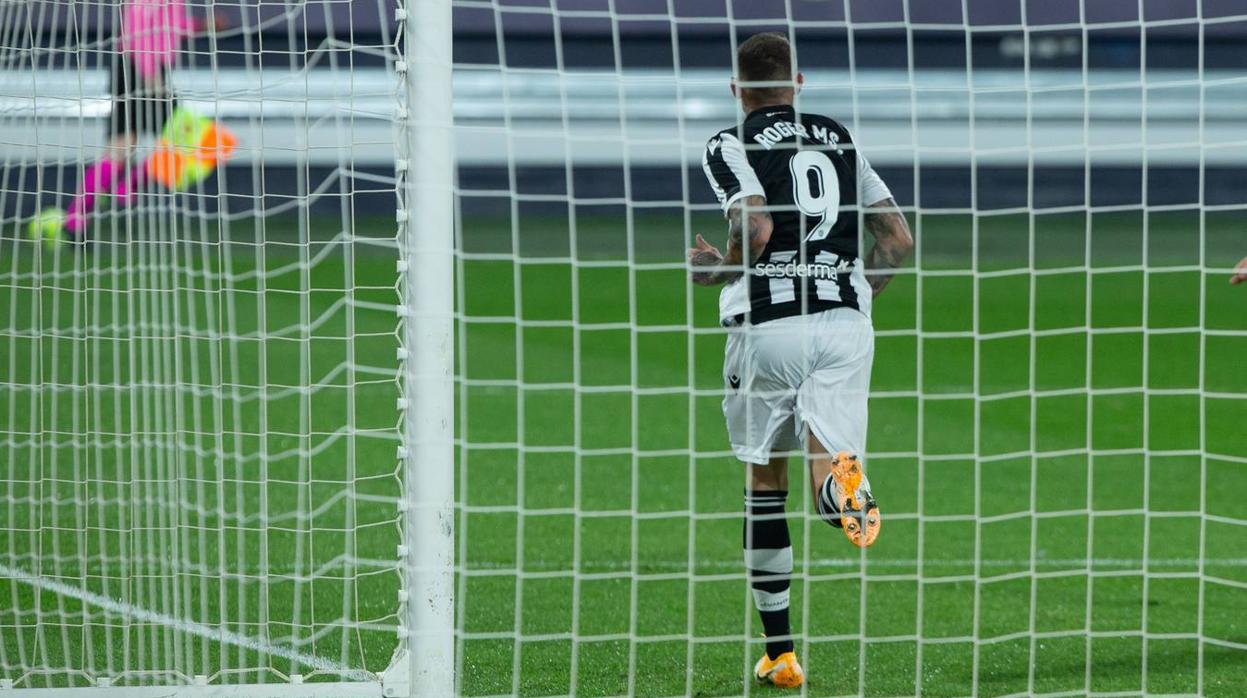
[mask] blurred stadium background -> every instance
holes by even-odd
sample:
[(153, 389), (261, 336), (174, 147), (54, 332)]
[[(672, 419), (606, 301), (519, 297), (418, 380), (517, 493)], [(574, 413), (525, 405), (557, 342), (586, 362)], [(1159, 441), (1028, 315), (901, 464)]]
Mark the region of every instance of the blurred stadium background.
[[(958, 2), (852, 2), (852, 31), (819, 24), (844, 22), (843, 4), (811, 1), (745, 3), (728, 13), (722, 0), (682, 1), (671, 17), (664, 2), (622, 0), (614, 4), (588, 0), (557, 2), (558, 20), (544, 2), (459, 3), (455, 8), (455, 116), (466, 210), (497, 210), (488, 199), (507, 196), (507, 167), (514, 166), (523, 194), (566, 195), (568, 168), (578, 198), (622, 198), (626, 178), (634, 201), (706, 203), (710, 195), (699, 175), (701, 136), (735, 119), (735, 106), (725, 94), (733, 35), (778, 29), (789, 5), (799, 59), (812, 85), (805, 95), (813, 108), (833, 113), (854, 128), (903, 204), (967, 208), (973, 180), (981, 210), (1026, 206), (1032, 193), (1037, 207), (1195, 203), (1200, 159), (1207, 164), (1203, 204), (1241, 203), (1242, 151), (1235, 147), (1194, 149), (1202, 113), (1206, 143), (1232, 143), (1244, 94), (1242, 45), (1247, 27), (1234, 0), (1115, 2), (1032, 4), (1023, 18), (1020, 3), (967, 2), (968, 18)], [(292, 168), (308, 169), (310, 181), (323, 181), (345, 158), (334, 114), (349, 115), (352, 168), (393, 174), (392, 77), (386, 74), (383, 45), (394, 42), (393, 4), (361, 1), (308, 4), (295, 13), (272, 3), (234, 10), (232, 2), (215, 3), (239, 29), (215, 41), (216, 53), (202, 38), (174, 83), (200, 107), (218, 113), (251, 144), (226, 178), (225, 192), (250, 198), (258, 175), (275, 196), (294, 191)], [(32, 26), (12, 38), (16, 45), (35, 37), (50, 50), (39, 52), (35, 65), (5, 71), (6, 115), (12, 119), (2, 155), (9, 161), (31, 162), (29, 148), (82, 150), (101, 145), (108, 104), (101, 56), (107, 56), (108, 12), (98, 3), (32, 2), (13, 17)]]

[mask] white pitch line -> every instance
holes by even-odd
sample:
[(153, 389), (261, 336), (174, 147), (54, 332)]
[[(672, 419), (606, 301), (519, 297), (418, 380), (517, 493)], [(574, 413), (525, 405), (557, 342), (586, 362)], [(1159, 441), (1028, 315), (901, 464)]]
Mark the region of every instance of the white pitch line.
[(76, 599), (84, 603), (136, 620), (164, 625), (181, 632), (283, 658), (330, 673), (360, 681), (376, 680), (374, 676), (362, 671), (345, 666), (330, 660), (275, 645), (225, 629), (185, 620), (115, 600), (19, 569), (0, 564), (0, 575), (60, 595)]
[[(880, 569), (895, 568), (913, 568), (936, 569), (952, 567), (974, 567), (977, 561), (967, 558), (942, 558), (924, 559), (879, 558), (868, 555), (864, 558), (820, 558), (809, 560), (807, 566), (798, 556), (794, 561), (796, 569), (845, 569), (860, 568), (864, 559), (867, 567)], [(176, 566), (169, 573), (219, 576), (237, 584), (257, 583), (266, 579), (270, 583), (284, 583), (300, 579), (309, 579), (313, 576), (289, 563), (265, 567), (249, 567), (242, 571), (232, 569), (220, 570), (199, 565), (192, 568)], [(630, 560), (610, 560), (582, 561), (578, 570), (570, 560), (545, 560), (528, 558), (522, 565), (522, 572), (562, 572), (587, 574), (633, 570)], [(1039, 558), (1034, 561), (1036, 569), (1069, 568), (1143, 568), (1144, 562), (1141, 558)], [(455, 572), (518, 570), (514, 561), (470, 560), (456, 565)], [(718, 559), (694, 561), (694, 571), (743, 571), (743, 561)], [(641, 560), (637, 564), (637, 570), (687, 571), (689, 567), (688, 560)], [(1199, 567), (1200, 558), (1152, 558), (1147, 559), (1148, 569)], [(103, 574), (111, 568), (91, 563), (83, 570), (79, 568), (64, 571), (60, 579), (77, 580), (80, 574), (111, 579), (121, 579), (120, 574)], [(984, 558), (977, 563), (985, 569), (1030, 567), (1031, 559), (1013, 559)], [(1247, 567), (1247, 558), (1210, 558), (1203, 558), (1205, 566), (1222, 567)], [(396, 566), (389, 561), (353, 560), (351, 565), (373, 569), (392, 569)], [(323, 574), (335, 569), (347, 569), (347, 564), (321, 566), (317, 571)]]

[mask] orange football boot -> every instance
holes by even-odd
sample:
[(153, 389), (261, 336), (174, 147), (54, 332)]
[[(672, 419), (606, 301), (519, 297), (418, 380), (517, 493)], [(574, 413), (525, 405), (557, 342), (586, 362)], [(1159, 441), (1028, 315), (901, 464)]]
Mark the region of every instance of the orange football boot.
[(873, 544), (877, 538), (881, 527), (881, 519), (877, 504), (866, 487), (862, 487), (863, 477), (860, 461), (856, 456), (843, 451), (835, 456), (830, 476), (835, 484), (835, 503), (841, 514), (841, 524), (846, 535), (853, 544), (860, 548), (867, 547)]
[(770, 683), (780, 688), (798, 688), (804, 683), (804, 673), (793, 651), (789, 651), (772, 660), (765, 652), (755, 665), (754, 672), (756, 680), (760, 683)]

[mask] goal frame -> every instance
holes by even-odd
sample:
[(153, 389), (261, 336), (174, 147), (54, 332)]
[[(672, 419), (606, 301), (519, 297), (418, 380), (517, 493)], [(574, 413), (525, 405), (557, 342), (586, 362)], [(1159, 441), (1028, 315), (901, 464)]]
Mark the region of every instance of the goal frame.
[(410, 690), (386, 695), (458, 695), (455, 677), (454, 518), (454, 188), (452, 53), (452, 0), (406, 0), (398, 18), (404, 21), (404, 50), (397, 68), (404, 77), (404, 102), (398, 116), (400, 159), (395, 163), (403, 199), (398, 211), (403, 345), (399, 351), (404, 389), (400, 404), (405, 408), (400, 449), (403, 462), (403, 526), (401, 614), (405, 631), (392, 671), (406, 664)]
[[(453, 46), (452, 0), (400, 0), (394, 16), (401, 38), (392, 70), (401, 84), (395, 110), (395, 168), (398, 318), (399, 442), (396, 457), (400, 464), (402, 489), (398, 499), (402, 541), (396, 552), (402, 582), (397, 597), (398, 643), (389, 667), (371, 680), (305, 682), (302, 674), (292, 674), (288, 683), (210, 684), (207, 676), (194, 676), (191, 685), (118, 686), (125, 677), (99, 677), (94, 685), (69, 688), (15, 688), (12, 680), (0, 680), (0, 698), (158, 698), (180, 697), (247, 698), (395, 698), (458, 695), (455, 658), (454, 437), (454, 161), (452, 96)], [(446, 109), (421, 109), (421, 105), (446, 104)]]

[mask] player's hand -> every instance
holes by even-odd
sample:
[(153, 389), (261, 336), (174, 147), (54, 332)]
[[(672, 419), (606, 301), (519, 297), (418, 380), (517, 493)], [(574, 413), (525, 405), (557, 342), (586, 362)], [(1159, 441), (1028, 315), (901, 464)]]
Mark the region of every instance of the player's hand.
[[(705, 240), (699, 233), (695, 240), (695, 247), (689, 249), (687, 255), (690, 266), (695, 268), (691, 270), (691, 278), (693, 282), (702, 285), (714, 285), (719, 282), (717, 273), (708, 269), (718, 267), (723, 260), (723, 256), (719, 250)], [(699, 271), (695, 267), (706, 267), (708, 271)]]
[(1230, 279), (1230, 284), (1235, 285), (1247, 283), (1247, 256), (1236, 265), (1234, 273)]

